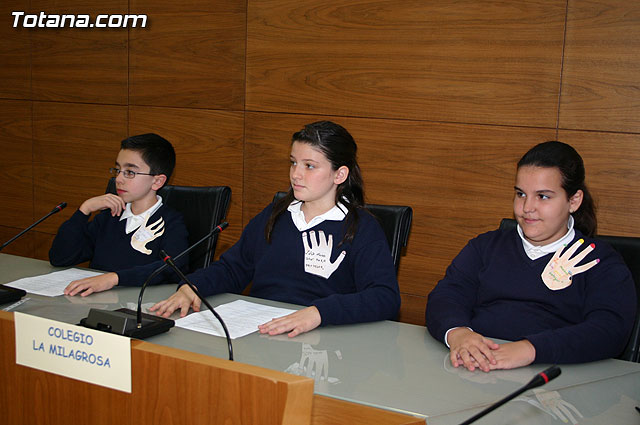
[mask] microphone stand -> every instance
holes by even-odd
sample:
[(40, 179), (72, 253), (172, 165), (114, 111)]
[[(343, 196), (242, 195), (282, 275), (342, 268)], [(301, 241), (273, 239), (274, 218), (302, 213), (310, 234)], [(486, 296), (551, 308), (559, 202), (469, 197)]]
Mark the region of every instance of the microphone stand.
[(0, 247), (0, 251), (24, 234), (43, 221), (52, 215), (62, 210), (67, 206), (67, 202), (63, 202), (58, 205), (51, 211), (31, 225), (3, 244)]
[(527, 384), (516, 391), (495, 403), (459, 425), (467, 425), (472, 423), (501, 406), (507, 402), (528, 390), (534, 388), (541, 386), (560, 375), (561, 371), (559, 367), (554, 365), (539, 373)]
[[(144, 291), (152, 279), (170, 265), (164, 260), (164, 264), (153, 272), (147, 279), (142, 286), (138, 297), (137, 314), (137, 327), (142, 328), (142, 302)], [(228, 227), (228, 222), (223, 222), (216, 226), (213, 230), (184, 251), (175, 257), (176, 261), (191, 251), (196, 247), (206, 240), (212, 237), (217, 233), (221, 232)], [(169, 257), (165, 252), (161, 257)], [(162, 254), (165, 251), (161, 251)], [(183, 277), (179, 275), (179, 277)]]
[[(24, 296), (26, 295), (26, 291), (14, 288), (4, 285), (0, 285), (0, 304), (8, 303), (20, 300)], [(47, 214), (0, 246), (0, 251), (24, 234), (49, 217), (65, 208), (68, 204), (66, 202), (62, 202), (55, 207)]]
[(175, 271), (180, 277), (191, 289), (196, 295), (206, 306), (213, 314), (218, 320), (222, 326), (225, 334), (228, 346), (228, 350), (229, 360), (233, 361), (233, 349), (231, 339), (227, 327), (225, 323), (221, 317), (214, 309), (209, 303), (206, 298), (201, 295), (196, 287), (182, 272), (175, 264), (169, 255), (161, 249), (161, 254), (164, 258), (163, 257), (163, 261), (175, 270)]

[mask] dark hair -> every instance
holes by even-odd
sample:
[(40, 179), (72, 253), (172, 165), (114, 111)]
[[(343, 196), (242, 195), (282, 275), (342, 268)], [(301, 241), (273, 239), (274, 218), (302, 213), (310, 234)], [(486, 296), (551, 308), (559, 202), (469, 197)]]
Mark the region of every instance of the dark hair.
[(162, 174), (166, 175), (168, 181), (173, 171), (176, 161), (176, 157), (174, 149), (170, 142), (164, 138), (154, 133), (146, 133), (148, 134), (134, 135), (121, 141), (121, 149), (125, 149), (139, 152), (142, 158), (150, 168), (150, 173), (156, 175)]
[[(357, 159), (357, 146), (351, 134), (343, 127), (330, 121), (319, 121), (307, 125), (301, 130), (293, 134), (291, 144), (295, 142), (307, 143), (324, 155), (330, 163), (334, 171), (345, 165), (349, 170), (348, 177), (344, 182), (338, 185), (336, 192), (335, 203), (341, 202), (347, 209), (346, 220), (347, 230), (341, 243), (352, 241), (355, 235), (359, 218), (358, 209), (364, 207), (364, 185)], [(265, 229), (265, 238), (270, 242), (273, 228), (278, 218), (295, 199), (291, 186), (285, 196), (274, 204), (273, 210)]]
[(520, 160), (517, 165), (518, 170), (524, 166), (529, 166), (557, 168), (562, 176), (562, 187), (569, 198), (579, 190), (583, 191), (583, 199), (579, 208), (572, 213), (575, 221), (574, 226), (587, 236), (594, 236), (597, 230), (597, 223), (595, 202), (585, 183), (585, 168), (582, 158), (574, 148), (567, 144), (557, 141), (548, 141), (537, 145), (530, 149)]

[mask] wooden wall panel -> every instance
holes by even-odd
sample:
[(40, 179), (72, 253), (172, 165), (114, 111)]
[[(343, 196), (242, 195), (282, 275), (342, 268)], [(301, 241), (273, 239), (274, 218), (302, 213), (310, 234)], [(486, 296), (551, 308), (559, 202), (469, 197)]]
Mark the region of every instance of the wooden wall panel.
[(640, 79), (640, 2), (630, 2), (626, 0), (597, 0), (593, 1), (569, 0), (567, 24), (567, 35), (560, 112), (560, 127), (570, 129), (586, 129), (625, 132), (640, 132), (640, 87), (638, 83)]
[[(32, 232), (28, 232), (13, 242), (1, 251), (4, 254), (9, 254), (35, 258), (33, 254), (34, 253), (35, 237)], [(8, 241), (25, 228), (23, 228), (0, 225), (0, 245)]]
[(610, 235), (639, 236), (640, 186), (640, 134), (618, 134), (580, 131), (560, 131), (559, 139), (572, 145), (582, 155), (586, 170), (587, 184), (596, 200), (598, 208), (598, 233)]
[(131, 29), (130, 74), (131, 85), (130, 92), (130, 103), (140, 105), (175, 106), (241, 110), (244, 106), (244, 61), (246, 38), (246, 2), (231, 0), (190, 0), (189, 5), (169, 0), (131, 0), (131, 11), (135, 14), (149, 14), (149, 24), (147, 28)]
[[(423, 122), (332, 117), (351, 132), (359, 146), (359, 162), (363, 172), (368, 202), (407, 205), (414, 209), (414, 218), (406, 254), (401, 260), (399, 279), (402, 293), (424, 297), (443, 275), (447, 266), (469, 239), (482, 232), (497, 228), (501, 218), (511, 216), (516, 161), (535, 143), (555, 138), (555, 130), (428, 123)], [(246, 119), (245, 170), (245, 201), (243, 211), (246, 222), (270, 201), (274, 192), (288, 188), (288, 154), (291, 135), (306, 123), (315, 121), (319, 117), (282, 114), (247, 113)], [(422, 314), (416, 315), (420, 309), (414, 305), (410, 311), (402, 311), (406, 321), (423, 323)]]
[(28, 10), (28, 0), (3, 0), (0, 4), (0, 65), (0, 98), (29, 99), (31, 86), (30, 75), (30, 64), (29, 33), (27, 29), (21, 28), (13, 28), (14, 17), (10, 12)]
[(104, 193), (109, 177), (108, 169), (113, 166), (120, 147), (120, 141), (127, 136), (127, 108), (123, 106), (94, 105), (63, 103), (34, 102), (34, 152), (33, 156), (34, 178), (34, 213), (37, 218), (50, 211), (54, 206), (63, 201), (69, 203), (67, 208), (41, 224), (37, 229), (41, 232), (55, 234), (61, 223), (72, 215), (84, 200)]
[(176, 150), (177, 164), (171, 183), (177, 185), (202, 186), (230, 186), (232, 190), (231, 204), (227, 217), (230, 226), (220, 236), (216, 250), (216, 256), (228, 249), (239, 237), (243, 227), (241, 210), (243, 194), (242, 180), (243, 162), (243, 113), (205, 110), (146, 107), (131, 107), (129, 132), (131, 135), (149, 132), (155, 132), (170, 140)]
[(31, 102), (12, 100), (0, 100), (0, 152), (2, 152), (2, 165), (0, 169), (0, 205), (4, 206), (0, 210), (0, 224), (21, 228), (28, 226), (33, 220), (33, 194), (32, 155)]
[[(495, 228), (502, 217), (510, 215), (515, 162), (532, 144), (555, 137), (573, 144), (585, 157), (589, 182), (599, 202), (600, 232), (637, 236), (639, 147), (638, 101), (640, 5), (622, 0), (530, 0), (512, 3), (504, 0), (405, 1), (339, 0), (249, 0), (192, 0), (187, 3), (113, 0), (64, 0), (54, 4), (39, 0), (9, 0), (1, 5), (0, 33), (0, 147), (6, 154), (0, 170), (0, 236), (8, 238), (63, 200), (70, 206), (9, 249), (44, 259), (55, 229), (86, 198), (103, 191), (121, 139), (131, 134), (155, 130), (176, 144), (179, 159), (173, 184), (231, 186), (233, 191), (228, 230), (221, 236), (218, 255), (236, 240), (245, 223), (271, 200), (274, 192), (288, 188), (288, 154), (291, 134), (307, 123), (326, 116), (346, 126), (357, 137), (369, 202), (407, 204), (414, 208), (414, 224), (399, 275), (403, 299), (402, 321), (422, 323), (426, 295), (443, 274), (447, 265), (471, 236)], [(47, 12), (148, 14), (148, 27), (125, 30), (12, 29), (12, 8)], [(1, 99), (35, 99), (34, 104)]]
[(566, 0), (518, 1), (445, 0), (426, 2), (418, 0), (397, 2), (338, 0), (334, 1), (251, 0), (248, 11), (247, 60), (247, 109), (265, 111), (482, 123), (553, 127), (556, 122)]
[[(62, 29), (44, 28), (35, 28), (30, 32), (31, 36), (33, 95), (34, 100), (52, 100), (66, 102), (83, 102), (113, 104), (127, 104), (127, 29), (105, 28), (66, 28)], [(81, 14), (90, 14), (94, 19), (100, 14), (126, 14), (128, 10), (128, 0), (68, 0), (52, 2), (44, 0), (31, 0), (30, 10), (36, 14), (43, 10), (48, 14), (64, 13)]]

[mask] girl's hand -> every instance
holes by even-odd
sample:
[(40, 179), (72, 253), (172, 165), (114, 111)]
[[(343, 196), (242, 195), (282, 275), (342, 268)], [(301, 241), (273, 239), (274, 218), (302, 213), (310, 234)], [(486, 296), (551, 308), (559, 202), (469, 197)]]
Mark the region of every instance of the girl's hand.
[(450, 331), (448, 335), (447, 340), (450, 346), (450, 357), (451, 363), (454, 367), (463, 366), (470, 371), (474, 371), (478, 367), (485, 372), (489, 372), (496, 364), (496, 360), (494, 357), (494, 350), (498, 349), (499, 345), (479, 334), (470, 330), (464, 326)]
[(518, 341), (500, 344), (498, 349), (492, 352), (497, 363), (491, 365), (491, 369), (512, 369), (529, 365), (535, 360), (536, 351), (534, 346), (526, 339)]
[(175, 310), (180, 309), (180, 317), (185, 317), (191, 307), (196, 312), (200, 311), (201, 300), (200, 300), (189, 286), (185, 284), (169, 298), (159, 302), (152, 306), (149, 310), (156, 313), (156, 315), (168, 318)]
[(319, 311), (314, 305), (300, 310), (291, 314), (278, 318), (272, 320), (264, 324), (258, 326), (260, 334), (278, 335), (288, 331), (288, 337), (294, 337), (300, 334), (314, 329), (321, 324), (321, 317)]

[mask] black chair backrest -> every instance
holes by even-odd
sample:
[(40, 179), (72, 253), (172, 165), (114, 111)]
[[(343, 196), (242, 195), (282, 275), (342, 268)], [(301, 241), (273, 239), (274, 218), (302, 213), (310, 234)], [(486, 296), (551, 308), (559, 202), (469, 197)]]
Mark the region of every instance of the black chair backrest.
[[(407, 246), (412, 220), (412, 208), (408, 206), (385, 205), (373, 204), (366, 204), (365, 207), (370, 213), (376, 217), (385, 233), (390, 248), (393, 261), (397, 274), (399, 267), (399, 261), (401, 254), (402, 248)], [(277, 192), (273, 199), (274, 202), (286, 196), (286, 192)]]
[[(603, 235), (597, 235), (596, 238), (610, 244), (622, 257), (631, 272), (635, 284), (639, 310), (638, 311), (630, 339), (622, 354), (617, 358), (635, 362), (640, 362), (640, 238)], [(517, 222), (513, 219), (504, 218), (500, 224), (500, 229), (507, 229), (516, 228)]]
[[(163, 199), (163, 203), (182, 214), (188, 233), (188, 244), (192, 245), (214, 229), (226, 216), (229, 207), (231, 196), (231, 189), (226, 186), (197, 187), (166, 185), (157, 192)], [(218, 234), (192, 250), (189, 254), (189, 271), (194, 271), (199, 268), (208, 266), (215, 254), (215, 249), (217, 244)], [(109, 180), (106, 193), (116, 193), (115, 186), (115, 178)]]

